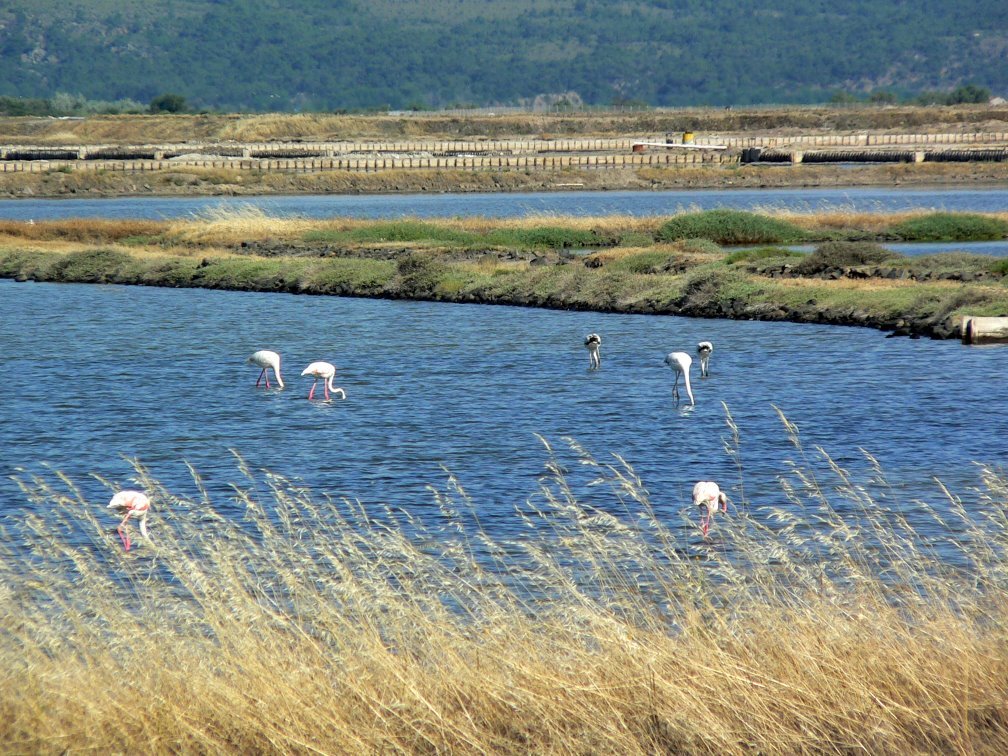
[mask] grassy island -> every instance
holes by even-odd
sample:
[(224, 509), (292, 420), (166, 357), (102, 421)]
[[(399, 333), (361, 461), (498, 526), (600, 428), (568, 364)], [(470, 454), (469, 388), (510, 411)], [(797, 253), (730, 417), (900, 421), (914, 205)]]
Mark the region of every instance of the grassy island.
[(1000, 240), (1008, 237), (1008, 214), (984, 214), (917, 212), (885, 215), (834, 212), (805, 215), (714, 210), (659, 217), (398, 220), (394, 221), (274, 219), (251, 209), (186, 221), (72, 220), (33, 223), (0, 220), (0, 276), (22, 280), (126, 284), (485, 303), (599, 311), (825, 323), (877, 327), (908, 335), (957, 337), (960, 315), (1008, 315), (1008, 259), (958, 252), (917, 256), (900, 255), (885, 247), (888, 242)]

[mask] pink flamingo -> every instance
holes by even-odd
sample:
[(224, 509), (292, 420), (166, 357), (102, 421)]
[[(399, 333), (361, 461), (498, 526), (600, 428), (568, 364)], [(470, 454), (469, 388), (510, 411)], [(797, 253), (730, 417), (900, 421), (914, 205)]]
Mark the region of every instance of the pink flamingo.
[(128, 553), (131, 547), (131, 542), (126, 525), (131, 516), (136, 516), (139, 521), (140, 530), (143, 536), (149, 540), (149, 536), (146, 526), (146, 519), (150, 506), (150, 500), (144, 493), (133, 490), (123, 490), (113, 496), (106, 508), (115, 510), (119, 513), (126, 513), (116, 529)]
[(313, 377), (314, 381), (308, 397), (312, 401), (318, 380), (322, 378), (323, 382), (326, 402), (330, 399), (330, 391), (340, 394), (342, 399), (346, 399), (346, 393), (342, 388), (334, 387), (332, 383), (336, 369), (331, 363), (321, 362), (314, 362), (307, 366), (301, 374), (303, 376), (309, 375)]
[(248, 358), (248, 362), (263, 368), (258, 379), (256, 385), (257, 389), (265, 376), (266, 389), (270, 388), (268, 369), (272, 369), (275, 375), (279, 388), (283, 389), (284, 385), (280, 373), (280, 355), (274, 351), (264, 350), (259, 350), (254, 353)]
[(706, 536), (715, 513), (720, 509), (727, 513), (727, 497), (720, 489), (717, 483), (709, 481), (701, 481), (696, 483), (693, 489), (693, 504), (703, 510), (701, 521), (702, 533)]
[(673, 397), (678, 402), (680, 397), (678, 388), (679, 376), (684, 377), (685, 388), (690, 400), (692, 406), (696, 404), (691, 390), (690, 377), (690, 368), (692, 364), (692, 358), (686, 352), (672, 352), (667, 355), (665, 359), (665, 364), (669, 366), (675, 373), (675, 381), (673, 387)]

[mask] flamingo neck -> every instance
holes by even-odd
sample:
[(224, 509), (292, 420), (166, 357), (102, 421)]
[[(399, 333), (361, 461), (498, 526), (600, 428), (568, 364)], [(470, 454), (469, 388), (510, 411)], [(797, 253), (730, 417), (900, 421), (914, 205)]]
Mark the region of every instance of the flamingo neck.
[(688, 369), (683, 371), (684, 381), (684, 385), (691, 402), (691, 406), (695, 404), (694, 398), (691, 389), (690, 378)]
[(284, 383), (281, 377), (279, 364), (274, 368), (275, 378), (280, 389), (284, 388)]

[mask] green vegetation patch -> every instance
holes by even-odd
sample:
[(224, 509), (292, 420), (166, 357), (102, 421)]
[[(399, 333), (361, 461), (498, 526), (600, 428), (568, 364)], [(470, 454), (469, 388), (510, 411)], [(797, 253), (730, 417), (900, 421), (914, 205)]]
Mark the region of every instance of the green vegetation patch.
[(59, 258), (53, 263), (50, 269), (51, 280), (73, 282), (96, 283), (107, 283), (119, 280), (119, 276), (135, 267), (134, 258), (123, 252), (102, 248), (98, 249), (70, 253)]
[(843, 268), (877, 264), (903, 257), (878, 244), (870, 242), (839, 242), (835, 241), (821, 244), (811, 253), (794, 266), (794, 272), (803, 275), (814, 275), (838, 268)]
[(583, 249), (614, 245), (619, 240), (603, 237), (594, 231), (554, 226), (543, 226), (535, 228), (501, 229), (495, 230), (487, 235), (486, 242), (494, 246), (512, 248), (547, 249)]
[(300, 274), (299, 282), (302, 289), (319, 293), (358, 294), (380, 294), (396, 274), (396, 263), (389, 261), (358, 258), (331, 258), (319, 262), (313, 263)]
[(764, 246), (731, 252), (724, 258), (723, 262), (728, 265), (736, 265), (741, 263), (756, 264), (754, 263), (782, 260), (793, 260), (805, 258), (807, 253), (776, 246)]
[(411, 220), (377, 222), (343, 232), (322, 230), (309, 232), (304, 237), (306, 241), (330, 241), (368, 243), (397, 242), (454, 244), (467, 245), (475, 243), (478, 238), (475, 234), (450, 228), (437, 224)]
[(896, 223), (889, 227), (889, 232), (898, 238), (907, 241), (986, 241), (999, 240), (1008, 237), (1008, 223), (1000, 219), (976, 214), (944, 213), (935, 213)]
[(810, 236), (806, 231), (793, 224), (750, 212), (720, 209), (676, 216), (665, 222), (657, 231), (656, 237), (659, 241), (668, 242), (690, 238), (702, 238), (726, 245), (787, 243), (807, 240)]

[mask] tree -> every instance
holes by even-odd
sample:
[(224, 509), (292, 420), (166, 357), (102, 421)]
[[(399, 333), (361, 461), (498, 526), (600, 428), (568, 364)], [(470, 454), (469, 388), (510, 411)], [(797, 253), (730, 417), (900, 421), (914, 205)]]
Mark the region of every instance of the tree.
[(182, 113), (187, 111), (188, 107), (185, 96), (169, 93), (164, 93), (152, 99), (149, 106), (149, 110), (151, 114), (162, 113)]
[(958, 87), (949, 94), (946, 102), (951, 105), (955, 104), (970, 103), (985, 103), (989, 101), (990, 97), (990, 91), (986, 88), (971, 84), (967, 84)]

